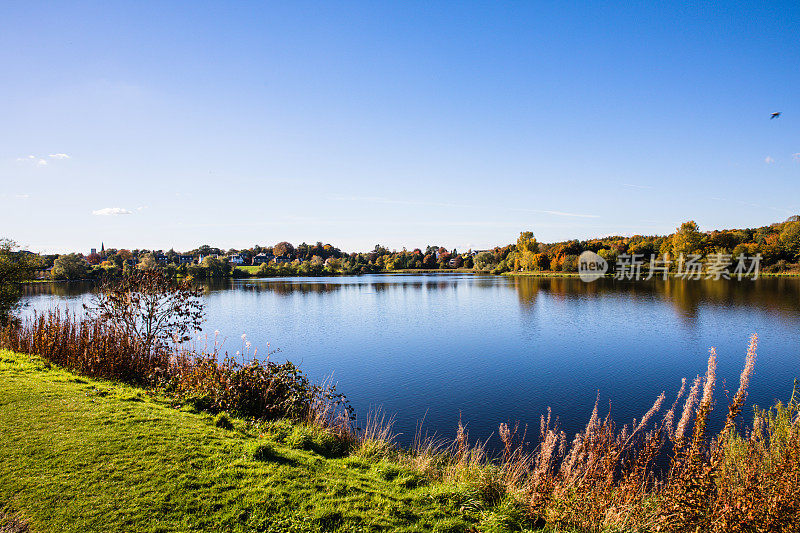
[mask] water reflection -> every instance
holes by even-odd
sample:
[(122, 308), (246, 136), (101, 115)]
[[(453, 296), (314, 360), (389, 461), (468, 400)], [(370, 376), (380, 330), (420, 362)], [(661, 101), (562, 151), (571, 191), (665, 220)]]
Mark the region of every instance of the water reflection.
[[(442, 279), (434, 280), (418, 279), (420, 276), (378, 276), (347, 278), (272, 278), (237, 280), (222, 280), (200, 283), (206, 294), (232, 289), (257, 293), (262, 292), (272, 292), (278, 294), (287, 295), (295, 293), (302, 294), (322, 294), (345, 290), (376, 293), (398, 289), (406, 291), (426, 292), (440, 290), (453, 290), (464, 281), (463, 277), (458, 279)], [(491, 285), (490, 281), (483, 279), (481, 284), (485, 286)]]
[(781, 316), (790, 320), (796, 320), (800, 315), (800, 278), (764, 278), (754, 281), (718, 280), (662, 280), (622, 281), (606, 278), (590, 283), (584, 282), (578, 278), (566, 278), (513, 277), (513, 284), (522, 307), (533, 307), (539, 294), (546, 294), (554, 298), (577, 300), (588, 298), (623, 298), (635, 301), (646, 299), (656, 299), (667, 303), (672, 306), (678, 316), (689, 322), (693, 321), (704, 306), (732, 308), (754, 308)]
[(25, 284), (23, 288), (23, 298), (28, 299), (38, 296), (55, 296), (63, 298), (69, 298), (80, 297), (92, 291), (97, 285), (92, 282), (85, 281), (83, 282), (42, 282)]
[[(616, 420), (626, 423), (646, 411), (661, 391), (676, 391), (682, 378), (704, 372), (709, 346), (718, 347), (718, 382), (736, 387), (748, 336), (755, 331), (762, 337), (749, 402), (764, 405), (789, 396), (794, 377), (800, 376), (800, 279), (769, 278), (750, 282), (659, 280), (623, 282), (605, 278), (588, 284), (579, 279), (456, 275), (370, 275), (358, 277), (247, 279), (203, 282), (207, 313), (205, 331), (219, 330), (230, 340), (224, 349), (236, 351), (243, 332), (257, 348), (280, 348), (280, 356), (298, 363), (316, 381), (333, 374), (359, 413), (378, 405), (397, 416), (396, 429), (405, 435), (399, 441), (408, 442), (423, 416), (431, 430), (450, 436), (459, 417), (470, 424), (470, 435), (483, 439), (496, 432), (498, 422), (536, 422), (551, 406), (568, 433), (584, 427), (599, 389), (604, 403), (612, 399)], [(34, 284), (26, 287), (27, 311), (66, 305), (78, 309), (91, 284)], [(724, 406), (722, 391), (717, 400)]]

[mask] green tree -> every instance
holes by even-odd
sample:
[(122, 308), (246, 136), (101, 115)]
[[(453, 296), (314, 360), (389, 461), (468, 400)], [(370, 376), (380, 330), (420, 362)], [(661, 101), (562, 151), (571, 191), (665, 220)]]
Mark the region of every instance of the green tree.
[(82, 256), (73, 253), (61, 255), (55, 260), (51, 273), (52, 279), (65, 280), (74, 280), (86, 278), (88, 271), (88, 265)]
[(480, 252), (474, 259), (474, 265), (476, 269), (481, 270), (487, 270), (491, 268), (495, 263), (495, 257), (493, 253), (489, 252)]
[(686, 255), (691, 254), (697, 254), (702, 252), (701, 246), (702, 238), (702, 234), (700, 233), (698, 224), (694, 221), (689, 221), (682, 224), (673, 235), (671, 239), (671, 246), (673, 254), (677, 257), (682, 254)]
[(607, 248), (603, 248), (599, 250), (598, 249), (597, 253), (600, 257), (604, 259), (607, 263), (612, 265), (616, 263), (618, 254), (617, 254), (616, 250), (612, 250)]
[(567, 255), (564, 259), (562, 266), (562, 272), (577, 272), (578, 268), (578, 262), (579, 256), (575, 255)]
[(16, 243), (8, 239), (0, 239), (0, 325), (6, 325), (13, 313), (19, 308), (22, 291), (21, 283), (29, 279), (32, 275), (37, 263), (34, 255), (18, 251)]
[(231, 266), (230, 264), (215, 257), (207, 256), (202, 261), (201, 265), (205, 270), (207, 277), (225, 277), (229, 275), (231, 271)]

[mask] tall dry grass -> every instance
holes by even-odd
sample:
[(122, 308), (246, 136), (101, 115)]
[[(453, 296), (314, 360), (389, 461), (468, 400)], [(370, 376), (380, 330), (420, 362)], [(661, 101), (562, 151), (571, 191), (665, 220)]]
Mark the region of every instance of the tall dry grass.
[(709, 417), (713, 409), (716, 380), (716, 352), (711, 350), (705, 375), (696, 377), (685, 399), (686, 380), (667, 409), (663, 392), (640, 420), (619, 428), (609, 416), (601, 419), (596, 406), (584, 431), (578, 433), (567, 448), (564, 434), (543, 417), (537, 448), (526, 454), (506, 425), (500, 425), (500, 435), (506, 446), (501, 463), (509, 491), (525, 499), (531, 516), (551, 526), (591, 531), (749, 532), (787, 532), (800, 530), (800, 467), (800, 411), (795, 397), (787, 404), (756, 412), (752, 426), (736, 430), (756, 361), (757, 335), (751, 337), (738, 389), (730, 401), (724, 425), (717, 434), (709, 434)]
[[(502, 456), (493, 461), (487, 459), (485, 443), (470, 444), (466, 427), (459, 421), (456, 438), (450, 442), (418, 431), (410, 450), (396, 452), (399, 459), (439, 480), (471, 483), (482, 500), (489, 505), (507, 497), (526, 506), (530, 524), (566, 530), (593, 531), (736, 532), (787, 532), (800, 530), (800, 407), (794, 394), (788, 404), (756, 411), (751, 426), (739, 421), (756, 361), (757, 335), (751, 336), (737, 392), (732, 396), (722, 428), (714, 434), (709, 433), (709, 418), (714, 407), (716, 379), (716, 352), (711, 348), (705, 374), (694, 379), (688, 387), (685, 378), (669, 404), (665, 393), (660, 394), (642, 418), (619, 427), (609, 415), (601, 417), (597, 402), (585, 428), (569, 442), (550, 412), (542, 416), (535, 447), (527, 444), (527, 427), (500, 425), (497, 432), (503, 444)], [(390, 435), (391, 424), (378, 425), (362, 437), (362, 446), (373, 440), (375, 434)]]
[(0, 331), (0, 346), (15, 351), (39, 356), (50, 362), (86, 375), (114, 379), (136, 384), (147, 384), (154, 373), (167, 367), (169, 363), (169, 354), (165, 352), (149, 352), (134, 338), (123, 335), (119, 331), (99, 321), (88, 321), (77, 318), (75, 314), (58, 310), (52, 310), (23, 321), (13, 321)]
[(231, 357), (219, 353), (219, 346), (216, 342), (211, 352), (189, 348), (152, 349), (99, 320), (77, 319), (73, 313), (50, 311), (10, 325), (0, 331), (0, 346), (14, 351), (37, 355), (50, 362), (88, 376), (106, 378), (149, 387), (172, 396), (179, 402), (194, 404), (198, 409), (214, 412), (226, 411), (242, 416), (261, 419), (288, 418), (310, 420), (347, 436), (352, 412), (344, 396), (336, 391), (335, 384), (313, 384), (304, 373), (291, 362), (279, 363), (266, 359)]

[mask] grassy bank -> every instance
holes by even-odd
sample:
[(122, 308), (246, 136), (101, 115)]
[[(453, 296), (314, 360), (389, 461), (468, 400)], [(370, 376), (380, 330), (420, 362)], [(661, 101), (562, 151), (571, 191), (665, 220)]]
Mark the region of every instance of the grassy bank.
[(235, 269), (242, 272), (246, 273), (251, 276), (257, 275), (259, 268), (260, 270), (260, 265), (242, 265), (240, 266), (236, 266)]
[[(541, 417), (539, 431), (500, 423), (497, 433), (504, 446), (501, 458), (489, 459), (460, 423), (453, 442), (418, 437), (409, 450), (392, 445), (391, 424), (380, 416), (356, 420), (344, 399), (331, 388), (312, 384), (293, 364), (253, 360), (241, 363), (214, 352), (147, 351), (118, 329), (93, 320), (80, 322), (55, 312), (6, 327), (0, 335), (0, 344), (31, 355), (3, 352), (0, 370), (0, 432), (0, 505), (47, 530), (105, 529), (141, 530), (140, 521), (152, 515), (162, 531), (194, 530), (289, 531), (532, 531), (546, 526), (558, 531), (719, 532), (791, 532), (800, 518), (800, 406), (796, 392), (788, 404), (755, 411), (750, 420), (740, 421), (756, 359), (757, 335), (751, 336), (737, 390), (728, 400), (724, 428), (709, 432), (709, 416), (715, 405), (717, 355), (712, 347), (705, 374), (687, 382), (669, 399), (663, 391), (642, 418), (620, 426), (599, 410), (599, 399), (585, 429), (568, 439), (550, 412)], [(81, 373), (82, 377), (52, 368), (55, 363)], [(243, 419), (231, 421), (225, 411), (238, 413)], [(132, 385), (91, 380), (115, 379)]]
[(36, 357), (0, 350), (0, 504), (0, 511), (30, 525), (31, 531), (257, 531), (280, 532), (353, 531), (466, 531), (476, 526), (483, 531), (516, 529), (512, 510), (507, 503), (487, 504), (470, 484), (428, 480), (408, 465), (367, 453), (340, 454), (317, 429), (283, 420), (259, 424), (234, 419), (228, 430), (225, 418), (175, 408), (169, 400), (128, 385), (85, 378), (52, 366)]

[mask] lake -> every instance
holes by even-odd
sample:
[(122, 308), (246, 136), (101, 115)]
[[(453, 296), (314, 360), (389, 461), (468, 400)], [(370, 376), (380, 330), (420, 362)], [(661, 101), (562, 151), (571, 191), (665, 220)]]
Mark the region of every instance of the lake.
[[(501, 422), (528, 424), (536, 434), (539, 418), (550, 406), (569, 436), (585, 426), (599, 391), (601, 412), (610, 411), (619, 425), (643, 414), (663, 390), (670, 405), (682, 379), (705, 373), (709, 347), (716, 346), (718, 358), (717, 416), (725, 416), (725, 388), (735, 393), (750, 334), (759, 333), (758, 359), (747, 403), (766, 406), (791, 396), (794, 377), (800, 377), (800, 278), (770, 278), (753, 281), (619, 281), (605, 278), (588, 284), (576, 278), (547, 278), (434, 274), (430, 275), (371, 275), (356, 277), (298, 278), (231, 280), (205, 286), (206, 332), (219, 331), (230, 354), (243, 349), (242, 334), (264, 355), (268, 346), (281, 350), (271, 358), (294, 361), (316, 381), (331, 375), (361, 416), (379, 406), (395, 417), (400, 443), (409, 443), (420, 420), (428, 432), (452, 438), (460, 416), (473, 438), (489, 439)], [(26, 313), (59, 305), (78, 308), (88, 293), (85, 284), (37, 284), (26, 287)]]

